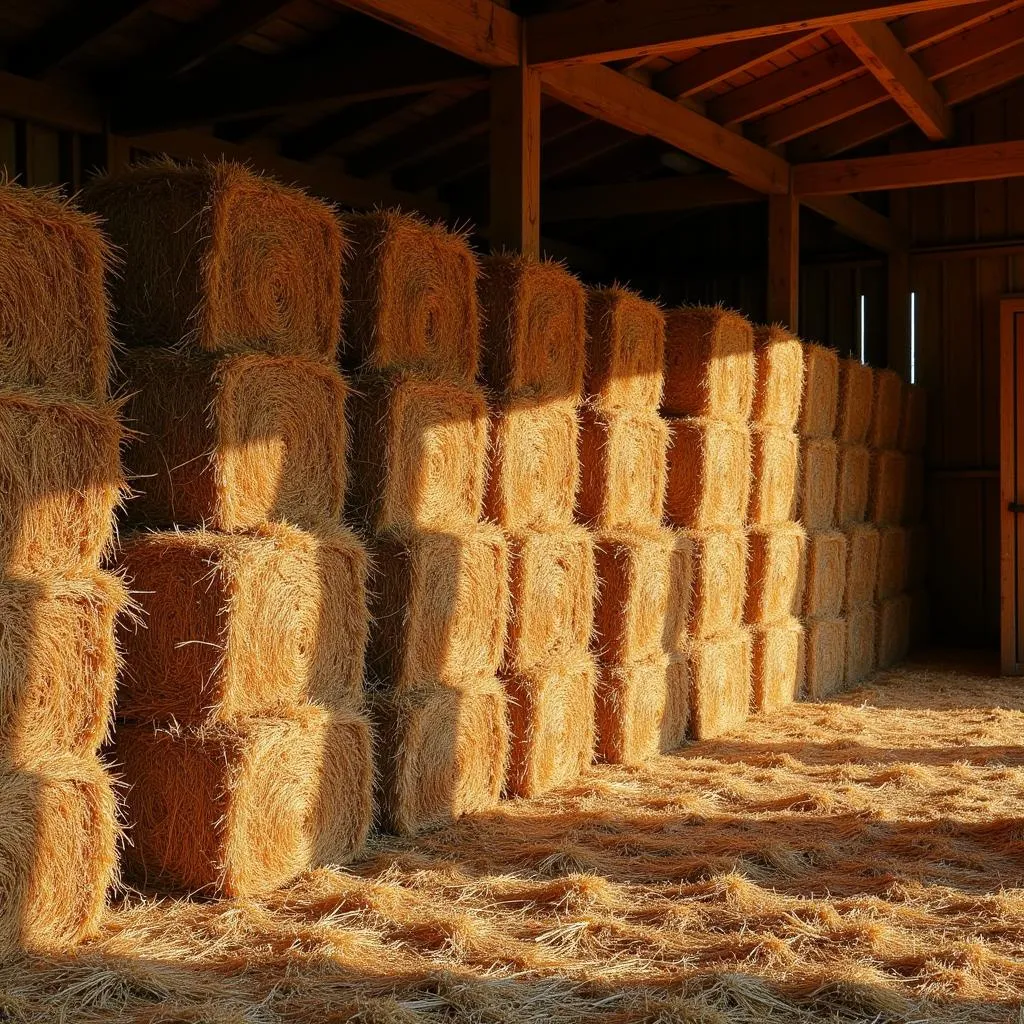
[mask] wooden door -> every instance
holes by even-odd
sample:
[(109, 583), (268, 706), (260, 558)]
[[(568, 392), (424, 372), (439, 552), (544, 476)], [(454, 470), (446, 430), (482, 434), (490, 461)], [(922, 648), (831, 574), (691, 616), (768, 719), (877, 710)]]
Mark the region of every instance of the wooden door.
[(1024, 296), (1002, 299), (1001, 308), (1000, 414), (1001, 452), (1000, 487), (1001, 511), (1001, 660), (1003, 675), (1024, 675)]

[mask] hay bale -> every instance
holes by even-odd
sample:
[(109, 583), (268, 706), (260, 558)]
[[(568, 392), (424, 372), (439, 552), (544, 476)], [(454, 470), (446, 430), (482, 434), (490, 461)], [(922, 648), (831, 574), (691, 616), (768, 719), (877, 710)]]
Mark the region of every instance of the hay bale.
[(930, 570), (930, 550), (931, 544), (930, 531), (927, 524), (920, 523), (909, 527), (907, 545), (907, 586), (909, 590), (915, 591), (928, 588)]
[(3, 343), (0, 347), (0, 379), (8, 385), (45, 388), (83, 400), (100, 401), (106, 398), (112, 346), (104, 279), (112, 263), (110, 248), (95, 217), (82, 213), (56, 190), (29, 189), (6, 181), (0, 184), (0, 322), (3, 326)]
[(655, 655), (646, 660), (599, 668), (596, 699), (597, 751), (599, 759), (612, 764), (638, 765), (676, 749), (685, 741), (689, 720), (689, 666), (685, 658)]
[(804, 343), (804, 391), (798, 430), (803, 438), (831, 438), (835, 431), (838, 412), (839, 390), (839, 362), (837, 354), (834, 350), (818, 344)]
[(878, 449), (890, 449), (898, 446), (902, 414), (903, 382), (895, 370), (881, 369), (875, 372), (875, 388), (871, 421), (867, 443), (872, 447)]
[(746, 534), (741, 530), (683, 531), (692, 546), (693, 601), (691, 619), (691, 636), (695, 639), (704, 640), (735, 629), (742, 624), (746, 597), (748, 545)]
[(544, 528), (572, 523), (580, 475), (579, 446), (579, 424), (575, 405), (571, 401), (518, 399), (506, 403), (493, 413), (490, 430), (490, 462), (484, 506), (486, 515), (509, 529)]
[(814, 618), (831, 618), (840, 615), (846, 590), (848, 548), (847, 535), (840, 531), (824, 531), (808, 535), (807, 550), (806, 584), (804, 595), (804, 615)]
[(539, 261), (512, 254), (500, 254), (483, 258), (479, 297), (483, 321), (482, 338), (483, 375), (490, 387), (507, 399), (567, 399), (575, 403), (582, 398), (586, 339), (586, 307), (584, 286), (564, 266), (549, 260)]
[(790, 431), (795, 429), (799, 420), (804, 388), (804, 355), (802, 342), (787, 329), (779, 325), (759, 327), (755, 329), (755, 380), (751, 419), (754, 424)]
[(665, 495), (667, 470), (666, 457), (669, 440), (668, 424), (656, 413), (641, 413), (624, 410), (605, 410), (591, 404), (581, 411), (581, 478), (577, 501), (577, 513), (581, 522), (599, 532), (660, 526)]
[(875, 598), (880, 602), (901, 593), (906, 589), (908, 572), (908, 532), (904, 527), (886, 526), (880, 529), (880, 547), (878, 579)]
[(486, 472), (488, 413), (484, 395), (477, 387), (403, 373), (361, 376), (355, 380), (349, 405), (352, 448), (349, 466), (350, 482), (346, 509), (371, 533), (420, 529), (446, 529), (476, 522), (482, 514)]
[(690, 682), (690, 731), (695, 740), (712, 739), (739, 728), (749, 717), (753, 697), (752, 680), (752, 642), (750, 632), (745, 629), (738, 629), (712, 639), (695, 641), (688, 654)]
[(857, 606), (850, 611), (847, 618), (846, 667), (845, 684), (849, 687), (857, 685), (867, 679), (877, 668), (876, 639), (878, 617), (876, 607), (871, 604)]
[(799, 476), (800, 440), (794, 432), (771, 427), (753, 426), (751, 430), (752, 465), (749, 506), (747, 518), (751, 525), (763, 527), (782, 524), (794, 520), (796, 515), (797, 484)]
[(751, 434), (748, 427), (709, 419), (688, 418), (667, 420), (670, 435), (665, 510), (667, 520), (679, 527), (701, 530), (742, 526), (746, 519), (751, 483)]
[(366, 609), (367, 556), (361, 541), (343, 528), (317, 536), (280, 524), (249, 535), (229, 535), (203, 531), (134, 534), (124, 545), (122, 560), (144, 615), (143, 623), (123, 622), (119, 632), (126, 663), (118, 699), (118, 715), (133, 719), (198, 723), (276, 714), (289, 705), (309, 700), (334, 708), (361, 704), (368, 619)]
[(917, 589), (909, 594), (911, 604), (910, 617), (910, 641), (909, 650), (913, 651), (923, 647), (927, 647), (931, 639), (931, 619), (930, 592), (926, 589)]
[(862, 522), (866, 516), (868, 501), (871, 452), (867, 446), (859, 444), (839, 444), (838, 449), (837, 478), (835, 520), (841, 526)]
[(926, 505), (926, 470), (923, 456), (915, 454), (905, 455), (906, 478), (905, 483), (904, 512), (904, 522), (911, 524), (918, 523), (925, 517)]
[(755, 376), (754, 331), (750, 322), (742, 315), (719, 306), (712, 307), (690, 306), (670, 311), (666, 320), (665, 383), (662, 405), (663, 413), (676, 417), (711, 418), (734, 423), (746, 423), (751, 414)]
[(370, 598), (371, 632), (367, 658), (371, 685), (384, 691), (423, 688), (469, 676), (495, 676), (503, 656), (509, 603), (509, 557), (507, 541), (499, 528), (487, 523), (470, 525), (459, 532), (417, 533), (407, 538), (382, 536), (375, 544), (373, 552), (379, 575)]
[(805, 440), (802, 445), (798, 502), (800, 520), (810, 533), (829, 529), (834, 525), (838, 486), (838, 447), (835, 441), (825, 438)]
[(880, 530), (872, 524), (857, 524), (845, 530), (848, 552), (846, 574), (846, 585), (843, 603), (843, 613), (851, 613), (854, 609), (874, 603), (878, 577), (880, 553)]
[(887, 669), (904, 660), (909, 652), (912, 608), (912, 600), (909, 594), (900, 594), (879, 602), (878, 607), (878, 666), (882, 669)]
[(804, 627), (799, 619), (790, 617), (772, 624), (755, 626), (751, 629), (752, 657), (753, 709), (762, 712), (775, 710), (790, 705), (799, 699), (802, 691), (805, 666), (804, 643)]
[(657, 303), (646, 300), (635, 293), (619, 287), (588, 289), (586, 297), (587, 355), (584, 389), (593, 403), (604, 409), (626, 409), (649, 414), (657, 411), (662, 398), (665, 364), (665, 315)]
[(806, 693), (810, 699), (820, 700), (840, 690), (845, 685), (846, 667), (847, 620), (843, 618), (809, 619), (805, 624), (805, 651), (806, 655), (805, 682)]
[(898, 525), (904, 521), (906, 506), (906, 456), (895, 450), (873, 451), (871, 459), (869, 487), (868, 519), (879, 525)]
[(922, 387), (904, 383), (898, 448), (906, 453), (920, 454), (925, 451), (927, 440), (927, 391)]
[(120, 338), (127, 344), (184, 346), (209, 352), (246, 348), (284, 355), (301, 355), (324, 360), (332, 358), (339, 344), (341, 319), (341, 268), (347, 245), (333, 209), (299, 190), (281, 184), (242, 165), (224, 161), (188, 166), (162, 159), (107, 177), (94, 179), (79, 196), (83, 206), (102, 217), (107, 234), (124, 255), (124, 272), (113, 279), (113, 296)]
[(347, 428), (344, 414), (348, 387), (335, 367), (303, 358), (257, 354), (199, 357), (151, 349), (129, 352), (121, 363), (125, 382), (130, 393), (124, 416), (137, 435), (129, 438), (125, 458), (137, 495), (128, 505), (129, 515), (148, 526), (175, 524), (233, 531), (276, 520), (309, 529), (339, 523), (346, 485)]
[(872, 420), (875, 382), (873, 369), (853, 357), (839, 360), (839, 395), (836, 437), (843, 445), (865, 445)]
[(801, 613), (805, 580), (807, 535), (799, 524), (793, 524), (751, 530), (748, 535), (749, 558), (747, 591), (744, 620), (748, 624), (766, 625), (780, 622)]

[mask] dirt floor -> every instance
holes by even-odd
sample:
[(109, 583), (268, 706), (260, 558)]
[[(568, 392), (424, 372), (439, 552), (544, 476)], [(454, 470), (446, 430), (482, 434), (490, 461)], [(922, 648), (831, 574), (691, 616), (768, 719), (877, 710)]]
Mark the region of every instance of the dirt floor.
[(103, 937), (69, 961), (19, 960), (0, 968), (0, 1021), (277, 1022), (540, 1022), (971, 1021), (1024, 1021), (1024, 683), (990, 678), (983, 663), (947, 660), (890, 672), (830, 704), (806, 704), (754, 721), (734, 740), (693, 745), (640, 771), (598, 766), (573, 790), (535, 801), (515, 803), (412, 842), (377, 841), (366, 860), (349, 870), (315, 872), (269, 901), (200, 905), (132, 897), (110, 915)]

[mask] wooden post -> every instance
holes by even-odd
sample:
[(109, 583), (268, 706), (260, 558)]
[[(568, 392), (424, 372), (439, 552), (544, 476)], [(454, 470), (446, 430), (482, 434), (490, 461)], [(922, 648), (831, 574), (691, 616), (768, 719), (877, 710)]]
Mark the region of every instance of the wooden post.
[(800, 202), (790, 193), (783, 195), (773, 195), (769, 197), (769, 232), (767, 317), (769, 322), (783, 324), (796, 333), (799, 327), (799, 272), (800, 268), (799, 227)]
[[(907, 381), (910, 377), (910, 312), (909, 301), (911, 285), (909, 252), (904, 248), (889, 252), (887, 262), (888, 284), (888, 338), (887, 365), (898, 372)], [(905, 191), (894, 191), (889, 198), (890, 220), (904, 238), (909, 237), (909, 197)]]

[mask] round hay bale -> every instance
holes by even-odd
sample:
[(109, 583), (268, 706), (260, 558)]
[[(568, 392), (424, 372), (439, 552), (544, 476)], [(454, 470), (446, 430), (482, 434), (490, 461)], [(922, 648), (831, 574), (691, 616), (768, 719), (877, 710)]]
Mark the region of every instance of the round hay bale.
[(883, 526), (880, 530), (880, 546), (878, 580), (875, 597), (878, 603), (906, 591), (908, 571), (908, 532), (905, 528), (896, 526)]
[(693, 602), (691, 621), (691, 637), (702, 640), (731, 631), (742, 624), (746, 597), (748, 545), (745, 531), (734, 529), (720, 529), (704, 531), (684, 531), (692, 546)]
[(909, 653), (912, 606), (912, 602), (909, 594), (899, 594), (878, 603), (878, 631), (877, 635), (878, 653), (878, 668), (885, 669), (892, 667), (905, 659)]
[(753, 698), (752, 669), (752, 641), (750, 631), (744, 627), (711, 639), (694, 641), (688, 656), (690, 683), (690, 731), (695, 740), (713, 739), (737, 729), (748, 719)]
[(838, 449), (838, 471), (836, 498), (835, 520), (837, 524), (844, 526), (862, 522), (866, 516), (869, 492), (870, 461), (871, 457), (870, 449), (860, 444), (839, 444)]
[(878, 525), (899, 525), (904, 521), (906, 508), (907, 458), (903, 453), (893, 450), (884, 450), (872, 452), (869, 482), (868, 518)]
[(847, 620), (843, 618), (809, 619), (805, 624), (805, 650), (806, 654), (805, 685), (807, 696), (814, 700), (820, 700), (842, 689), (846, 679), (846, 664)]
[(807, 535), (797, 522), (779, 526), (751, 530), (748, 535), (749, 558), (747, 594), (744, 619), (747, 624), (767, 625), (785, 621), (790, 617), (799, 615), (802, 609), (805, 582)]
[(846, 590), (848, 543), (846, 534), (839, 531), (822, 531), (808, 535), (806, 581), (804, 597), (804, 614), (810, 618), (832, 618), (840, 615)]
[(847, 559), (846, 585), (843, 603), (844, 613), (851, 613), (854, 609), (874, 603), (878, 578), (881, 540), (879, 529), (872, 524), (857, 524), (846, 528), (848, 554)]
[(786, 523), (795, 519), (797, 506), (797, 487), (799, 476), (800, 440), (794, 432), (773, 427), (753, 426), (751, 430), (752, 464), (749, 506), (747, 518), (750, 525), (764, 527)]
[(775, 710), (789, 705), (800, 699), (805, 671), (804, 628), (800, 619), (789, 617), (774, 623), (751, 627), (752, 656), (753, 709), (762, 712)]
[(856, 359), (848, 358), (839, 360), (839, 398), (836, 437), (843, 444), (863, 445), (866, 441), (872, 420), (875, 382), (873, 369)]
[(802, 445), (798, 494), (799, 518), (808, 532), (817, 532), (830, 529), (834, 525), (837, 501), (838, 479), (838, 446), (834, 440), (828, 438), (806, 439)]
[(921, 454), (925, 449), (927, 441), (927, 392), (923, 387), (904, 383), (903, 388), (902, 412), (898, 446), (904, 453)]
[(833, 349), (813, 343), (804, 343), (804, 391), (798, 433), (805, 438), (832, 438), (835, 432), (839, 398), (839, 361), (837, 353)]
[(875, 370), (875, 388), (871, 423), (868, 435), (868, 444), (874, 449), (892, 449), (898, 446), (903, 407), (903, 398), (904, 384), (896, 371), (887, 369)]
[(850, 610), (847, 620), (846, 675), (846, 686), (850, 687), (858, 685), (871, 676), (877, 667), (876, 637), (878, 618), (876, 606), (869, 604), (858, 606)]
[(798, 425), (804, 390), (804, 355), (802, 342), (787, 329), (779, 325), (759, 327), (755, 329), (755, 380), (751, 418), (753, 423), (762, 426), (772, 426), (782, 430), (793, 431)]

